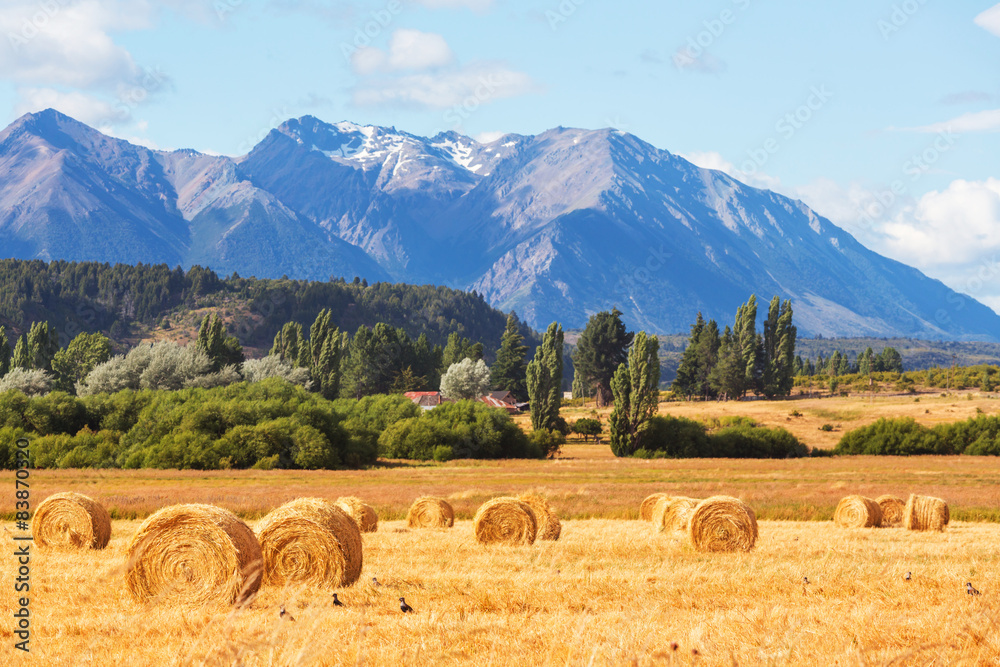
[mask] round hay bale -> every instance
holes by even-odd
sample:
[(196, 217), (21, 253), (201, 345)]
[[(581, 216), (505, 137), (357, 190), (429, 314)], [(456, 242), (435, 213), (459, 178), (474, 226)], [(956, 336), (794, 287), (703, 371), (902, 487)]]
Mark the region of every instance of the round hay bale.
[(492, 544), (499, 543), (517, 545), (530, 545), (536, 540), (537, 524), (535, 516), (529, 505), (515, 498), (509, 497), (499, 497), (486, 502), (478, 510), (473, 520), (475, 534), (477, 541), (483, 544)]
[(259, 590), (263, 564), (261, 548), (252, 530), (232, 512), (212, 505), (182, 504), (161, 509), (143, 522), (127, 547), (125, 583), (133, 598), (141, 603), (160, 598), (172, 602), (202, 604), (211, 602), (242, 603)]
[(423, 496), (414, 501), (409, 509), (407, 517), (408, 528), (451, 528), (454, 524), (454, 509), (445, 499), (429, 496)]
[(726, 496), (714, 496), (701, 501), (690, 515), (688, 533), (692, 544), (698, 551), (719, 552), (750, 551), (758, 538), (758, 528), (755, 513), (750, 507), (737, 498)]
[(881, 525), (882, 514), (880, 504), (874, 500), (860, 495), (852, 495), (842, 499), (835, 510), (834, 521), (836, 525), (851, 528), (862, 528), (877, 527)]
[(337, 499), (336, 504), (355, 520), (361, 533), (370, 532), (376, 532), (378, 527), (378, 516), (374, 509), (360, 499), (352, 496), (353, 497), (342, 497)]
[(687, 531), (690, 517), (701, 500), (684, 497), (667, 497), (660, 500), (655, 506), (652, 521), (658, 532)]
[(268, 585), (282, 586), (289, 583), (303, 583), (311, 586), (334, 588), (352, 585), (359, 579), (363, 564), (363, 549), (360, 529), (354, 519), (337, 505), (320, 498), (301, 498), (289, 502), (272, 511), (256, 526), (264, 561), (264, 580)]
[(561, 532), (561, 522), (546, 500), (538, 494), (528, 493), (517, 497), (520, 501), (528, 505), (534, 513), (536, 521), (536, 539), (554, 541), (559, 539)]
[(943, 532), (950, 520), (950, 512), (947, 503), (941, 498), (911, 494), (904, 508), (903, 526), (910, 530), (924, 531), (933, 530)]
[(640, 519), (646, 521), (652, 520), (656, 504), (662, 499), (672, 497), (666, 493), (654, 493), (644, 499), (640, 506)]
[(42, 550), (49, 548), (58, 549), (104, 549), (110, 540), (111, 532), (111, 520), (108, 512), (103, 506), (87, 496), (71, 492), (64, 492), (51, 495), (37, 507), (32, 520), (31, 527), (34, 543)]
[(878, 497), (874, 500), (879, 504), (881, 511), (881, 527), (897, 527), (902, 525), (906, 503), (903, 499), (887, 494)]

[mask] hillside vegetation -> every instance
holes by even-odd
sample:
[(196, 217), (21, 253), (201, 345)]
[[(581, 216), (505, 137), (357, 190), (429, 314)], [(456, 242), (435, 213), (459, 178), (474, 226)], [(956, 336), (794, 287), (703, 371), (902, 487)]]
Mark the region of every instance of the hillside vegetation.
[[(242, 278), (235, 274), (223, 280), (210, 270), (196, 266), (187, 271), (162, 265), (135, 265), (29, 261), (0, 259), (0, 325), (17, 334), (26, 333), (33, 322), (48, 321), (56, 331), (63, 347), (80, 332), (105, 332), (119, 352), (143, 338), (168, 338), (184, 343), (193, 339), (203, 318), (211, 311), (220, 315), (231, 333), (249, 350), (269, 348), (277, 332), (290, 320), (308, 327), (325, 307), (333, 313), (332, 325), (343, 331), (356, 331), (362, 324), (371, 327), (380, 322), (404, 330), (414, 339), (425, 333), (431, 344), (445, 345), (451, 332), (483, 343), (488, 355), (498, 348), (506, 323), (506, 315), (486, 304), (481, 295), (443, 287), (380, 283), (332, 278), (328, 283), (299, 280)], [(534, 345), (540, 338), (523, 323), (520, 331)]]

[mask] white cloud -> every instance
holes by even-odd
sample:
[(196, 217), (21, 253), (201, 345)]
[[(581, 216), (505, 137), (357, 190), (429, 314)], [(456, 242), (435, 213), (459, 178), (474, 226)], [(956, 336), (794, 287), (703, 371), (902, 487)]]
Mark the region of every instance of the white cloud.
[(110, 128), (115, 122), (122, 122), (130, 119), (127, 109), (116, 109), (114, 105), (104, 100), (78, 91), (64, 92), (49, 88), (18, 88), (19, 100), (15, 108), (17, 116), (50, 108), (55, 109), (82, 122), (102, 130)]
[(991, 178), (984, 181), (955, 180), (942, 192), (932, 191), (922, 196), (914, 206), (908, 207), (882, 226), (886, 239), (886, 245), (894, 255), (925, 266), (967, 265), (975, 262), (986, 252), (1000, 252), (1000, 179)]
[(391, 35), (389, 46), (388, 65), (395, 70), (421, 70), (448, 65), (454, 61), (454, 55), (443, 37), (439, 34), (429, 33), (408, 29), (398, 29)]
[(514, 71), (499, 62), (477, 62), (461, 65), (457, 63), (453, 52), (441, 35), (406, 29), (393, 31), (386, 50), (370, 47), (356, 50), (351, 59), (352, 68), (362, 79), (353, 91), (353, 102), (359, 106), (415, 106), (442, 109), (461, 105), (476, 108), (491, 101), (529, 93), (537, 87), (527, 74)]
[(879, 253), (915, 267), (928, 275), (941, 280), (951, 288), (971, 296), (1000, 312), (1000, 179), (992, 178), (983, 181), (954, 180), (947, 188), (914, 197), (905, 193), (893, 197), (888, 187), (865, 188), (859, 182), (843, 187), (826, 178), (794, 189), (786, 194), (798, 197), (818, 213), (852, 233), (866, 246)]
[(400, 105), (443, 109), (462, 105), (476, 108), (491, 101), (527, 94), (535, 90), (537, 86), (527, 74), (511, 70), (502, 64), (493, 62), (479, 62), (442, 71), (427, 72), (390, 77), (379, 77), (358, 86), (353, 92), (353, 102), (359, 106)]
[(8, 39), (0, 39), (0, 79), (35, 85), (62, 85), (83, 88), (112, 88), (120, 82), (132, 80), (140, 72), (130, 53), (114, 42), (109, 33), (113, 30), (135, 28), (144, 25), (143, 17), (127, 12), (118, 13), (109, 4), (88, 0), (66, 5), (56, 2), (44, 6), (16, 0), (0, 9), (0, 30)]
[(454, 54), (443, 37), (438, 34), (409, 29), (399, 29), (392, 32), (387, 50), (370, 47), (360, 48), (351, 55), (351, 66), (358, 75), (366, 76), (381, 72), (418, 71), (446, 66), (453, 63), (455, 59)]
[(947, 121), (936, 123), (930, 125), (906, 129), (911, 131), (927, 133), (953, 132), (957, 133), (978, 132), (991, 132), (1000, 130), (1000, 109), (975, 112), (969, 112)]
[(132, 121), (132, 111), (170, 84), (166, 74), (139, 66), (127, 49), (115, 41), (115, 34), (152, 27), (165, 9), (193, 18), (208, 18), (211, 13), (203, 0), (28, 0), (4, 0), (0, 10), (0, 31), (7, 39), (0, 39), (0, 80), (16, 84), (20, 98), (15, 104), (15, 111), (22, 112), (52, 107), (90, 124), (119, 127)]
[(987, 30), (995, 35), (1000, 36), (1000, 3), (984, 11), (975, 18), (975, 23), (981, 27)]

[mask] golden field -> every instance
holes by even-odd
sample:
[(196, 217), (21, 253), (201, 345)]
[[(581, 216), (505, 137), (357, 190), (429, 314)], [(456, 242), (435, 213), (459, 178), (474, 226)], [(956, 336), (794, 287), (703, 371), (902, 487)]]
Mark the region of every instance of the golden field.
[[(31, 470), (32, 507), (57, 491), (77, 491), (102, 502), (115, 519), (110, 547), (98, 552), (35, 552), (32, 562), (32, 653), (29, 659), (13, 649), (13, 592), (8, 588), (2, 599), (0, 664), (68, 665), (732, 665), (1000, 665), (1000, 459), (993, 457), (848, 457), (781, 460), (616, 460), (606, 446), (571, 442), (551, 461), (460, 461), (420, 464), (393, 461), (362, 471)], [(272, 508), (300, 496), (336, 497), (356, 494), (377, 509), (381, 522), (377, 533), (364, 534), (364, 569), (359, 584), (339, 591), (346, 608), (331, 606), (330, 591), (264, 588), (249, 607), (138, 605), (127, 596), (122, 581), (125, 547), (144, 516), (175, 503), (204, 502), (231, 509), (253, 525)], [(990, 397), (927, 396), (836, 399), (764, 402), (660, 404), (660, 411), (703, 419), (738, 414), (790, 429), (811, 446), (832, 447), (841, 434), (818, 431), (823, 422), (848, 430), (883, 416), (910, 416), (929, 424), (998, 411), (1000, 402)], [(758, 546), (749, 554), (700, 554), (680, 535), (657, 534), (649, 523), (637, 521), (640, 500), (657, 490), (696, 498), (728, 493), (747, 501), (761, 519)], [(474, 541), (470, 518), (485, 499), (529, 491), (542, 493), (564, 520), (561, 540), (524, 547), (482, 547)], [(899, 529), (841, 529), (830, 521), (839, 499), (852, 494), (918, 493), (946, 498), (954, 520), (945, 533), (914, 533)], [(410, 503), (420, 495), (441, 495), (454, 505), (459, 520), (452, 530), (410, 531), (402, 520)], [(13, 508), (13, 472), (0, 472), (0, 510)], [(6, 588), (17, 565), (9, 547), (0, 555), (0, 571)], [(567, 420), (590, 415), (591, 407), (564, 409)], [(402, 595), (417, 611), (404, 617), (397, 606)], [(296, 621), (280, 621), (277, 609), (283, 602)], [(967, 580), (983, 592), (979, 597), (964, 594)]]
[[(680, 401), (659, 403), (659, 413), (702, 421), (732, 417), (750, 417), (764, 426), (785, 428), (812, 448), (833, 449), (845, 431), (865, 426), (881, 418), (909, 417), (928, 427), (973, 418), (980, 414), (1000, 414), (1000, 396), (973, 390), (948, 392), (926, 389), (917, 394), (892, 393), (887, 387), (884, 393), (843, 396), (804, 397), (797, 394), (802, 389), (796, 388), (791, 399), (767, 401)], [(582, 417), (593, 417), (595, 410), (607, 429), (607, 420), (612, 408), (596, 409), (592, 400), (586, 407), (567, 407), (560, 412), (570, 423)], [(529, 422), (529, 416), (523, 415), (517, 418), (525, 427)], [(832, 426), (832, 431), (819, 430), (825, 424)]]
[[(471, 522), (461, 521), (451, 530), (409, 531), (402, 522), (384, 522), (377, 533), (364, 535), (365, 561), (361, 583), (339, 592), (347, 607), (332, 607), (329, 591), (265, 588), (248, 607), (139, 605), (129, 599), (120, 581), (125, 546), (139, 522), (115, 521), (112, 542), (104, 552), (40, 553), (33, 562), (33, 651), (30, 661), (16, 656), (16, 664), (59, 665), (733, 665), (988, 665), (1000, 662), (1000, 553), (1000, 525), (953, 523), (945, 533), (915, 533), (897, 529), (848, 530), (817, 522), (761, 522), (758, 546), (749, 554), (704, 554), (693, 551), (682, 536), (657, 534), (647, 522), (623, 520), (565, 521), (561, 540), (524, 547), (481, 547), (473, 539)], [(3, 614), (3, 656), (13, 655), (9, 614)], [(417, 613), (403, 616), (397, 605), (403, 595)], [(983, 594), (975, 598), (964, 593), (964, 582), (971, 581)], [(282, 602), (296, 621), (280, 621), (278, 609)], [(0, 564), (6, 574), (14, 565), (6, 550)]]

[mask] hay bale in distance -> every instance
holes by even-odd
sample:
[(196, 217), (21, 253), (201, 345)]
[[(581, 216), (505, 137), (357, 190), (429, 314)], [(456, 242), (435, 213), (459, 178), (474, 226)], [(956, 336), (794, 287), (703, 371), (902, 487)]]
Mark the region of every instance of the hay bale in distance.
[(536, 540), (558, 540), (561, 533), (561, 523), (557, 515), (552, 511), (551, 507), (543, 497), (535, 493), (528, 493), (517, 497), (520, 501), (528, 505), (534, 513), (536, 521)]
[(690, 517), (701, 500), (684, 497), (668, 497), (659, 500), (654, 509), (652, 522), (656, 529), (660, 532), (687, 531)]
[(950, 520), (950, 511), (946, 502), (940, 498), (910, 494), (904, 510), (903, 526), (909, 530), (926, 531), (930, 530), (943, 531)]
[(301, 498), (289, 502), (270, 512), (257, 526), (257, 535), (260, 541), (264, 565), (264, 581), (269, 585), (281, 586), (291, 583), (301, 583), (319, 587), (335, 588), (351, 585), (359, 579), (363, 564), (363, 549), (360, 529), (354, 519), (337, 505), (320, 498)]
[(897, 527), (902, 525), (905, 510), (906, 502), (900, 498), (887, 494), (878, 497), (874, 500), (879, 504), (881, 511), (881, 527)]
[(422, 496), (415, 501), (408, 510), (407, 521), (409, 528), (451, 528), (454, 524), (454, 509), (445, 499), (429, 496)]
[(881, 525), (882, 514), (880, 504), (874, 500), (860, 495), (852, 495), (842, 499), (835, 510), (834, 521), (836, 525), (851, 528), (862, 528), (877, 527)]
[(671, 497), (670, 494), (664, 493), (654, 493), (644, 499), (640, 506), (640, 519), (644, 521), (650, 521), (652, 519), (656, 504), (662, 499)]
[(486, 502), (478, 510), (473, 521), (476, 540), (483, 544), (531, 545), (536, 540), (537, 525), (536, 518), (530, 506), (513, 497), (499, 497)]
[(200, 604), (212, 602), (241, 603), (248, 600), (260, 587), (263, 562), (261, 548), (252, 530), (232, 512), (212, 505), (182, 504), (161, 509), (143, 522), (127, 547), (126, 586), (135, 600), (141, 602), (157, 599), (173, 602)]
[(108, 512), (101, 504), (84, 495), (71, 492), (64, 492), (51, 495), (36, 508), (31, 525), (34, 543), (42, 550), (49, 548), (58, 549), (104, 549), (109, 542), (111, 534), (111, 520)]
[(338, 498), (336, 504), (355, 520), (361, 533), (370, 532), (376, 532), (378, 527), (378, 516), (374, 509), (359, 498), (351, 496)]
[(692, 545), (696, 550), (708, 552), (722, 552), (751, 551), (758, 537), (758, 528), (755, 513), (750, 507), (737, 498), (726, 496), (714, 496), (701, 501), (690, 516), (688, 532)]

